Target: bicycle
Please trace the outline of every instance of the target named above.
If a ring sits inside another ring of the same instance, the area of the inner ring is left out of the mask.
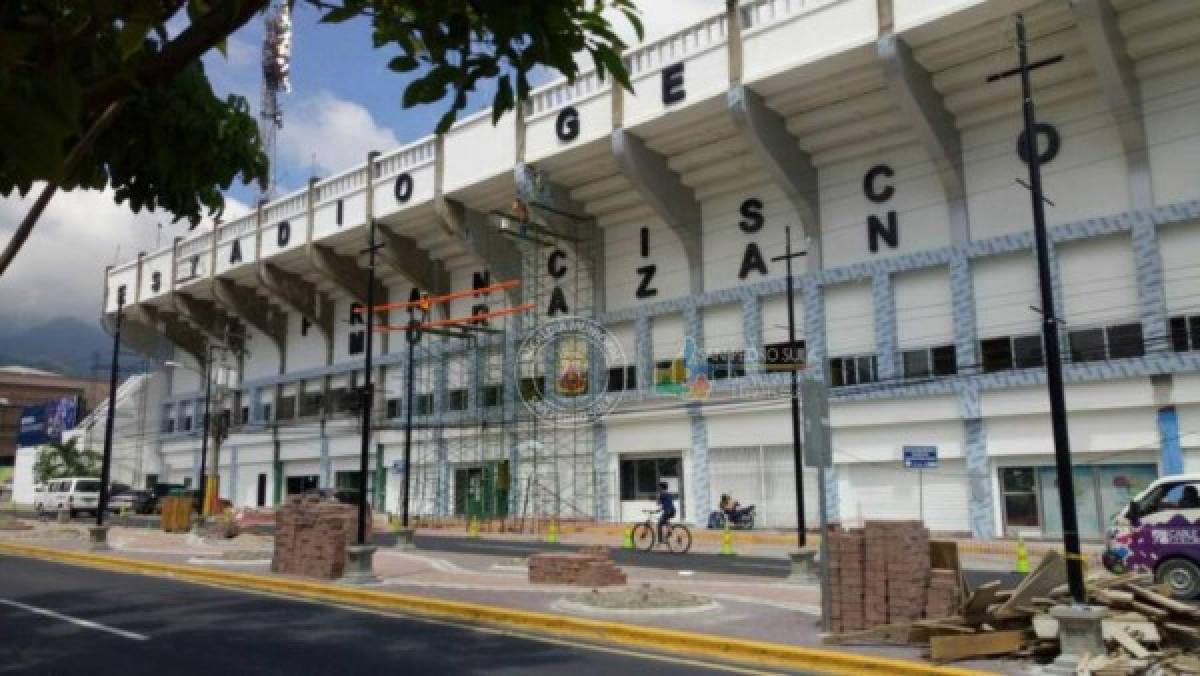
[[[658,532],[658,525],[651,515],[658,514],[660,510],[643,510],[647,515],[646,521],[634,527],[632,535],[636,547],[644,551],[651,551],[661,540],[672,553],[683,554],[689,552],[692,542],[692,536],[687,526],[681,523],[673,523],[669,522],[662,527],[666,537],[660,540]]]

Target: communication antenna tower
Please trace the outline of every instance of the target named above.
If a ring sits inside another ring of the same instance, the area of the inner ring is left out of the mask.
[[[277,131],[283,127],[283,109],[279,95],[290,91],[290,73],[292,25],[288,0],[273,0],[265,16],[265,27],[262,51],[262,98],[260,114],[260,133],[269,162],[268,180],[262,187],[260,198],[268,199],[273,196],[277,179]]]

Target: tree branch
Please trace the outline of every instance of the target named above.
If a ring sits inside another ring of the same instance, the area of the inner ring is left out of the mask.
[[[43,189],[9,241],[0,257],[0,276],[2,276],[24,244],[59,186],[56,182],[48,182]],[[63,175],[68,176],[74,171],[80,161],[100,134],[114,120],[122,105],[118,102],[109,105],[104,112],[91,126],[86,133],[74,146],[64,160]]]

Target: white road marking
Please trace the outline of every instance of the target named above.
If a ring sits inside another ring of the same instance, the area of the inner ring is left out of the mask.
[[[98,623],[88,620],[67,615],[51,610],[30,605],[6,599],[0,599],[0,604],[6,605],[40,615],[57,619],[82,627],[106,632],[132,640],[141,641],[149,640],[148,636]]]

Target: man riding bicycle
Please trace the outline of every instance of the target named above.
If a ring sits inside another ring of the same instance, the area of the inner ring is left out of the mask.
[[[656,502],[660,510],[660,517],[658,523],[658,534],[660,542],[665,540],[663,528],[676,514],[673,497],[668,490],[668,484],[665,482],[660,482],[658,486],[659,489],[656,498]]]

